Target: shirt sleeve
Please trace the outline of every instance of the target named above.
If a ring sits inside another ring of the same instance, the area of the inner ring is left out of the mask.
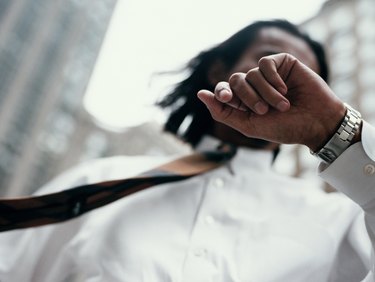
[[[362,141],[351,146],[344,152],[330,165],[324,164],[320,164],[319,169],[320,176],[328,183],[346,195],[359,205],[363,209],[364,213],[366,227],[372,246],[372,253],[374,255],[375,245],[375,128],[368,123],[364,122],[362,130]],[[374,274],[375,263],[372,255],[370,271],[364,281],[375,281]]]

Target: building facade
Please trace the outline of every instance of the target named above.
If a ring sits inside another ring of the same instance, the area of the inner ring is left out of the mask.
[[[12,1],[0,0],[0,136],[0,194],[18,194],[31,192],[38,186],[50,178],[61,166],[61,160],[70,145],[70,141],[82,118],[82,97],[89,78],[115,4],[115,0],[95,1],[55,0]]]
[[[341,99],[357,108],[363,114],[364,118],[374,124],[375,120],[375,51],[375,1],[371,0],[329,0],[323,6],[320,12],[314,17],[305,22],[302,26],[324,44],[326,48],[330,67],[330,86]]]

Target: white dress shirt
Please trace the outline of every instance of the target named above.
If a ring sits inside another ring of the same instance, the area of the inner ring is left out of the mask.
[[[133,195],[63,224],[0,233],[0,282],[28,281],[45,282],[71,281],[75,278],[80,281],[175,282],[278,282],[373,281],[370,262],[371,242],[365,228],[364,215],[372,242],[375,243],[375,129],[366,123],[363,128],[363,141],[352,146],[328,167],[320,166],[320,175],[328,182],[348,195],[351,199],[340,193],[325,193],[315,186],[316,182],[277,174],[272,168],[272,154],[266,151],[241,149],[229,164],[206,174],[180,182],[160,185]],[[84,164],[62,175],[38,192],[43,193],[61,190],[67,187],[109,179],[124,178],[164,162],[166,158],[142,157],[115,157]]]

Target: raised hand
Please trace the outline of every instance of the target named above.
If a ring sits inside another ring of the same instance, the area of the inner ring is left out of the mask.
[[[343,103],[334,94],[325,82],[313,71],[289,54],[283,53],[264,57],[259,62],[258,67],[250,70],[246,73],[234,73],[228,82],[220,82],[216,87],[214,93],[207,90],[198,91],[198,97],[205,103],[214,119],[236,129],[246,136],[258,138],[280,143],[293,144],[304,144],[314,151],[320,148],[334,133],[345,115],[346,109]]]

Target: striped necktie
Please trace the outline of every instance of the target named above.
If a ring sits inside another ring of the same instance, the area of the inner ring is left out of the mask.
[[[61,222],[77,217],[85,213],[113,202],[126,196],[159,184],[184,180],[209,171],[222,165],[231,159],[235,155],[236,149],[232,146],[228,145],[224,145],[213,151],[198,152],[172,161],[162,165],[131,178],[102,182],[80,186],[54,193],[38,196],[8,199],[0,199],[0,232],[5,231],[45,225]]]

